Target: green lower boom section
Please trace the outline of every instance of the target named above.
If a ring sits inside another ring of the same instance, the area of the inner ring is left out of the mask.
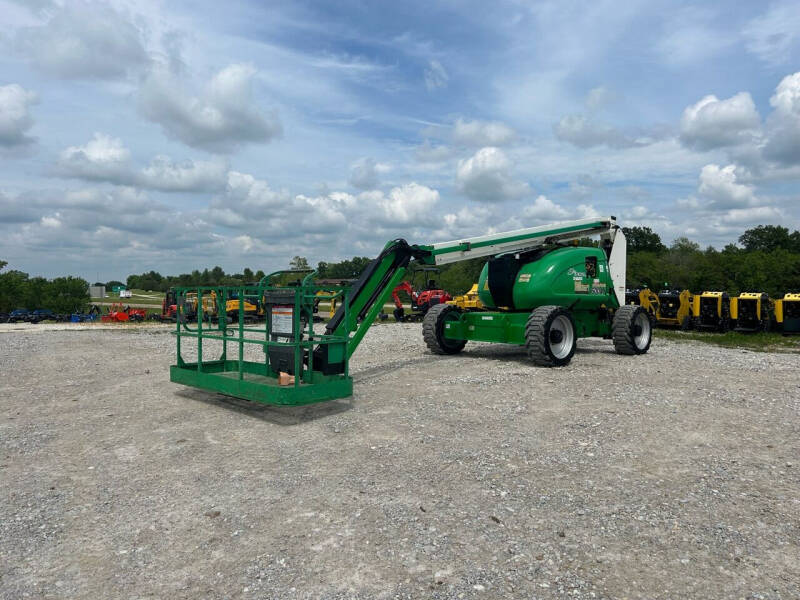
[[[444,337],[451,339],[503,343],[522,345],[526,344],[525,333],[526,324],[530,316],[530,312],[466,312],[461,314],[458,320],[445,322]],[[611,328],[607,321],[601,320],[600,315],[597,311],[578,311],[572,312],[575,323],[577,337],[605,337],[611,334]]]
[[[313,372],[313,383],[300,382],[296,385],[280,386],[276,376],[269,374],[264,364],[255,362],[243,361],[241,373],[239,369],[239,362],[231,360],[202,362],[202,371],[198,370],[198,363],[184,363],[183,366],[174,365],[170,367],[170,380],[175,383],[194,387],[264,404],[279,405],[303,405],[352,396],[353,385],[351,377],[342,375],[326,376]]]

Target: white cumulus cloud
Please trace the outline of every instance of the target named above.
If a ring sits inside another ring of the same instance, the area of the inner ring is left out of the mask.
[[[185,83],[178,75],[161,66],[154,68],[149,74],[142,85],[139,97],[140,110],[145,117],[160,125],[168,137],[177,139],[190,146],[217,152],[230,152],[246,143],[266,142],[283,133],[281,124],[276,114],[265,114],[256,103],[252,93],[252,80],[256,72],[252,66],[241,64],[232,64],[215,74],[200,93],[195,94],[187,92]]]
[[[701,150],[705,150],[739,144],[752,141],[760,128],[760,118],[750,94],[746,92],[741,92],[727,99],[719,100],[715,95],[708,95],[684,110],[680,125],[680,138],[685,145]]]
[[[82,0],[70,0],[54,10],[46,24],[23,28],[18,31],[16,38],[17,47],[35,66],[50,74],[63,78],[105,79],[123,76],[133,68],[144,65],[149,60],[142,41],[142,32],[133,21],[104,2],[90,2]]]
[[[763,151],[766,158],[773,160],[783,165],[800,165],[800,71],[791,75],[784,77],[777,87],[775,93],[770,100],[770,104],[775,108],[767,120],[767,140]]]
[[[383,220],[388,224],[397,225],[422,223],[430,220],[433,216],[433,211],[439,200],[439,192],[426,186],[415,183],[410,183],[405,185],[392,188],[387,196],[380,197],[377,202],[382,211]]]
[[[511,142],[515,139],[515,133],[513,129],[501,122],[495,121],[468,120],[457,119],[453,127],[452,138],[455,143],[463,145],[480,147],[491,146],[496,147],[505,145]]]
[[[702,168],[699,180],[698,193],[711,201],[714,207],[725,209],[751,206],[759,202],[752,186],[737,182],[737,177],[734,164],[723,167],[715,164],[708,164]]]
[[[353,163],[351,167],[350,176],[349,180],[350,184],[357,188],[366,190],[370,189],[374,189],[380,184],[380,175],[390,171],[389,165],[377,162],[371,157],[362,157]]]
[[[527,219],[546,221],[559,221],[571,216],[570,212],[543,195],[539,195],[532,204],[524,206],[521,215]]]
[[[457,170],[456,180],[459,191],[473,200],[484,202],[498,202],[519,197],[529,192],[529,187],[526,183],[514,180],[511,174],[512,163],[502,151],[495,147],[486,147],[477,151],[472,157],[460,161]]]
[[[30,113],[30,107],[38,101],[37,95],[17,84],[0,86],[0,147],[8,148],[28,145],[33,142],[32,138],[26,135],[34,123],[33,119]]]
[[[553,132],[558,139],[572,144],[580,148],[588,148],[605,145],[611,148],[627,148],[645,145],[647,141],[634,139],[613,126],[603,123],[585,115],[567,115],[554,125]]]
[[[191,161],[175,162],[169,157],[160,155],[153,158],[148,166],[138,170],[132,163],[130,151],[126,148],[121,140],[102,133],[95,133],[94,138],[82,146],[71,146],[61,152],[57,165],[58,173],[63,176],[111,183],[117,185],[132,186],[170,192],[211,191],[221,189],[226,185],[228,177],[228,166],[226,161],[219,159],[204,161]]]

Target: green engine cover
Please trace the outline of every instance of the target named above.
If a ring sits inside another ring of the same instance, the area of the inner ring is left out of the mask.
[[[512,255],[493,260],[505,262],[493,264],[491,260],[484,266],[478,282],[480,300],[487,307],[529,311],[539,306],[547,305],[572,306],[581,310],[598,308],[602,305],[611,308],[617,308],[619,304],[614,293],[605,253],[600,248],[586,247],[567,247],[556,249],[526,263],[524,257],[517,262]]]

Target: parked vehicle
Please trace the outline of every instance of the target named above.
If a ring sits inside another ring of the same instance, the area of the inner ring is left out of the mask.
[[[30,323],[38,323],[42,321],[49,320],[59,320],[59,316],[55,314],[52,310],[48,309],[35,309],[30,315]]]
[[[31,317],[31,313],[28,309],[22,308],[18,308],[11,312],[8,317],[8,322],[12,322],[15,323],[20,321],[25,322],[29,321]]]

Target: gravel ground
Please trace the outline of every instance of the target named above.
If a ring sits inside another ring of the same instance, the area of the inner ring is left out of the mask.
[[[356,389],[353,398],[304,408],[259,408],[168,382],[174,341],[166,328],[107,330],[87,329],[0,332],[0,598],[763,598],[800,599],[800,354],[749,353],[694,343],[656,342],[647,356],[625,357],[614,354],[609,341],[582,340],[571,366],[559,369],[535,369],[517,347],[471,344],[457,357],[435,357],[425,352],[418,323],[373,326],[351,364]]]

